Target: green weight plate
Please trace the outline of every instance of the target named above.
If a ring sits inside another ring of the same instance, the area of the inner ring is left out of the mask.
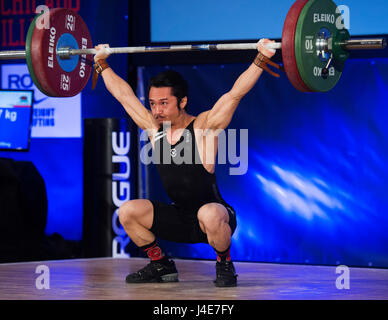
[[[40,14],[38,14],[33,20],[30,25],[28,31],[26,39],[26,45],[25,49],[26,53],[26,59],[27,65],[31,79],[35,85],[40,91],[46,95],[49,95],[42,87],[39,82],[35,73],[35,72],[32,61],[31,54],[31,45],[33,33],[35,29],[36,22]]]
[[[336,12],[337,6],[332,0],[310,0],[304,7],[299,17],[296,29],[295,40],[295,55],[299,73],[303,81],[312,91],[319,92],[326,92],[332,89],[340,79],[342,72],[341,64],[335,62],[330,65],[327,78],[322,77],[322,71],[326,66],[329,59],[329,53],[325,53],[317,54],[318,49],[317,40],[324,39],[328,40],[338,31],[337,26],[337,20],[342,19],[341,14]]]

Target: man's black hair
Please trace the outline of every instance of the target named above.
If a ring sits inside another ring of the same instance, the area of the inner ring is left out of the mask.
[[[162,87],[172,87],[171,94],[177,98],[178,109],[180,107],[180,103],[183,98],[188,96],[188,85],[185,79],[181,75],[181,74],[175,71],[171,70],[167,70],[151,78],[148,89],[149,94],[151,87],[161,88]],[[187,104],[185,109],[187,110]]]

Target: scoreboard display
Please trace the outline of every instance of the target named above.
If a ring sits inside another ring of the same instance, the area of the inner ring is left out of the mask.
[[[31,130],[33,99],[33,91],[27,90],[19,91],[21,90],[0,90],[0,150],[9,150],[26,151],[29,149]]]

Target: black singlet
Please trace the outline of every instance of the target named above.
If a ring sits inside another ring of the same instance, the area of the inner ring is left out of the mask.
[[[215,202],[225,204],[227,203],[222,199],[216,181],[216,174],[207,172],[200,160],[199,154],[194,134],[194,119],[185,129],[180,139],[176,144],[172,145],[168,142],[166,133],[162,125],[154,139],[154,156],[156,160],[156,165],[163,185],[168,195],[174,204],[182,208],[199,208],[206,203]]]

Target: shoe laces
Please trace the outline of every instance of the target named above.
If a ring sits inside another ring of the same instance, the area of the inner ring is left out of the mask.
[[[235,269],[233,263],[230,261],[226,261],[222,262],[217,262],[216,267],[217,271],[221,272],[225,272],[229,273],[230,272],[235,273]]]

